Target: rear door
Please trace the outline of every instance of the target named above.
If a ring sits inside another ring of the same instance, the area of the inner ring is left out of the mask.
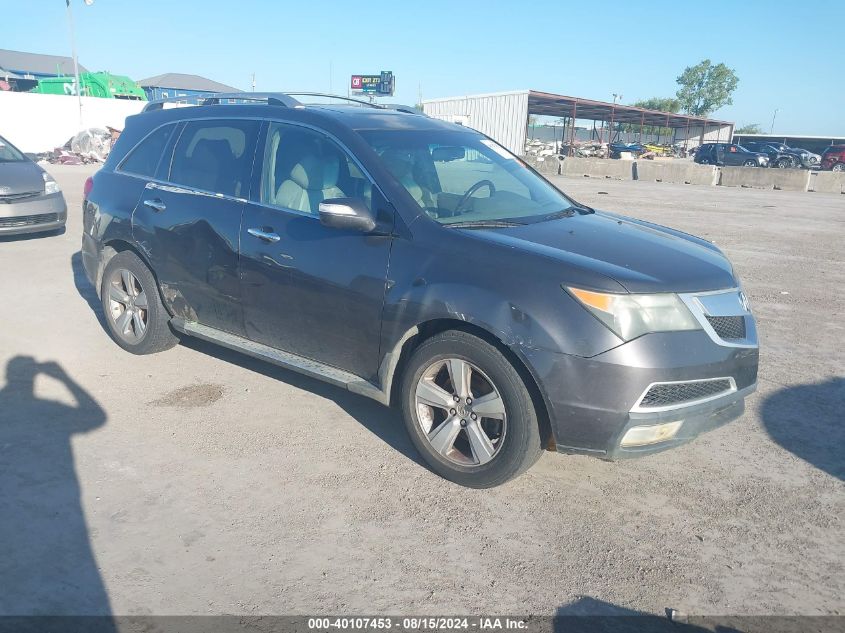
[[[382,310],[392,237],[393,210],[351,155],[334,140],[317,130],[273,121],[266,126],[264,148],[258,152],[256,174],[251,202],[245,207],[241,235],[241,277],[246,333],[252,340],[340,368],[369,379],[377,372]],[[359,197],[379,216],[381,235],[325,227],[320,222],[318,210],[321,200],[342,197]]]
[[[164,300],[174,315],[242,336],[244,332],[238,272],[238,245],[241,217],[247,197],[260,122],[255,120],[225,119],[188,121],[182,126],[158,170],[160,177],[148,182],[133,213],[133,235],[146,253],[159,280]]]

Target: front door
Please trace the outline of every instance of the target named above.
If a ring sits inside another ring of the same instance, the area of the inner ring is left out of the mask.
[[[264,148],[255,164],[263,163],[260,181],[244,211],[240,237],[241,251],[240,272],[246,334],[252,340],[349,371],[365,378],[372,378],[377,373],[381,317],[391,244],[390,230],[393,216],[389,206],[355,161],[336,142],[320,132],[289,124],[268,123],[264,136]],[[322,200],[341,197],[359,197],[379,213],[381,236],[322,226],[317,209]]]
[[[206,120],[186,123],[173,150],[172,160],[159,179],[147,183],[133,215],[133,233],[136,240],[144,249],[158,278],[164,301],[176,316],[240,335],[244,334],[238,270],[238,242],[242,215],[248,191],[260,122],[248,120]]]

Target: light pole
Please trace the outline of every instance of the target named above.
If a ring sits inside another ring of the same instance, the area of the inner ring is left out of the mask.
[[[72,56],[74,67],[76,92],[78,101],[80,130],[83,126],[83,120],[81,94],[82,89],[80,79],[78,60],[75,41],[75,33],[72,9],[71,6],[71,0],[66,0],[66,5],[70,32],[72,51]],[[93,6],[94,0],[84,0],[85,6]]]
[[[770,130],[770,134],[773,134],[773,130],[775,122],[776,117],[779,110],[777,107],[774,111],[771,125]]]

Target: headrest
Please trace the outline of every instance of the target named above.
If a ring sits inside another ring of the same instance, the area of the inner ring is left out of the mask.
[[[224,140],[201,139],[195,144],[191,157],[194,161],[198,161],[206,164],[211,161],[215,161],[218,165],[225,160],[231,160],[233,156],[230,144]]]
[[[290,174],[290,179],[304,189],[315,190],[327,189],[337,185],[340,167],[340,157],[333,153],[327,153],[323,158],[311,154],[307,155],[294,165]]]

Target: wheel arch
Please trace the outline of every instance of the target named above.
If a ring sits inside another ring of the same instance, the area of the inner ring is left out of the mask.
[[[402,377],[412,354],[420,345],[434,336],[450,330],[461,331],[474,335],[497,348],[511,364],[523,380],[530,394],[537,413],[541,437],[545,449],[554,451],[555,443],[549,414],[550,405],[536,377],[524,357],[491,331],[477,324],[457,319],[445,317],[432,319],[421,323],[411,328],[401,337],[394,350],[385,355],[382,364],[382,386],[389,399],[389,405],[394,406],[399,402]]]
[[[142,249],[122,238],[113,238],[103,243],[101,259],[99,266],[96,291],[100,296],[102,289],[103,273],[109,261],[116,255],[122,252],[130,251],[136,255],[144,264],[148,269],[155,280],[156,284],[156,289],[160,296],[164,305],[170,316],[174,316],[162,290],[161,283],[156,272],[148,258]]]

